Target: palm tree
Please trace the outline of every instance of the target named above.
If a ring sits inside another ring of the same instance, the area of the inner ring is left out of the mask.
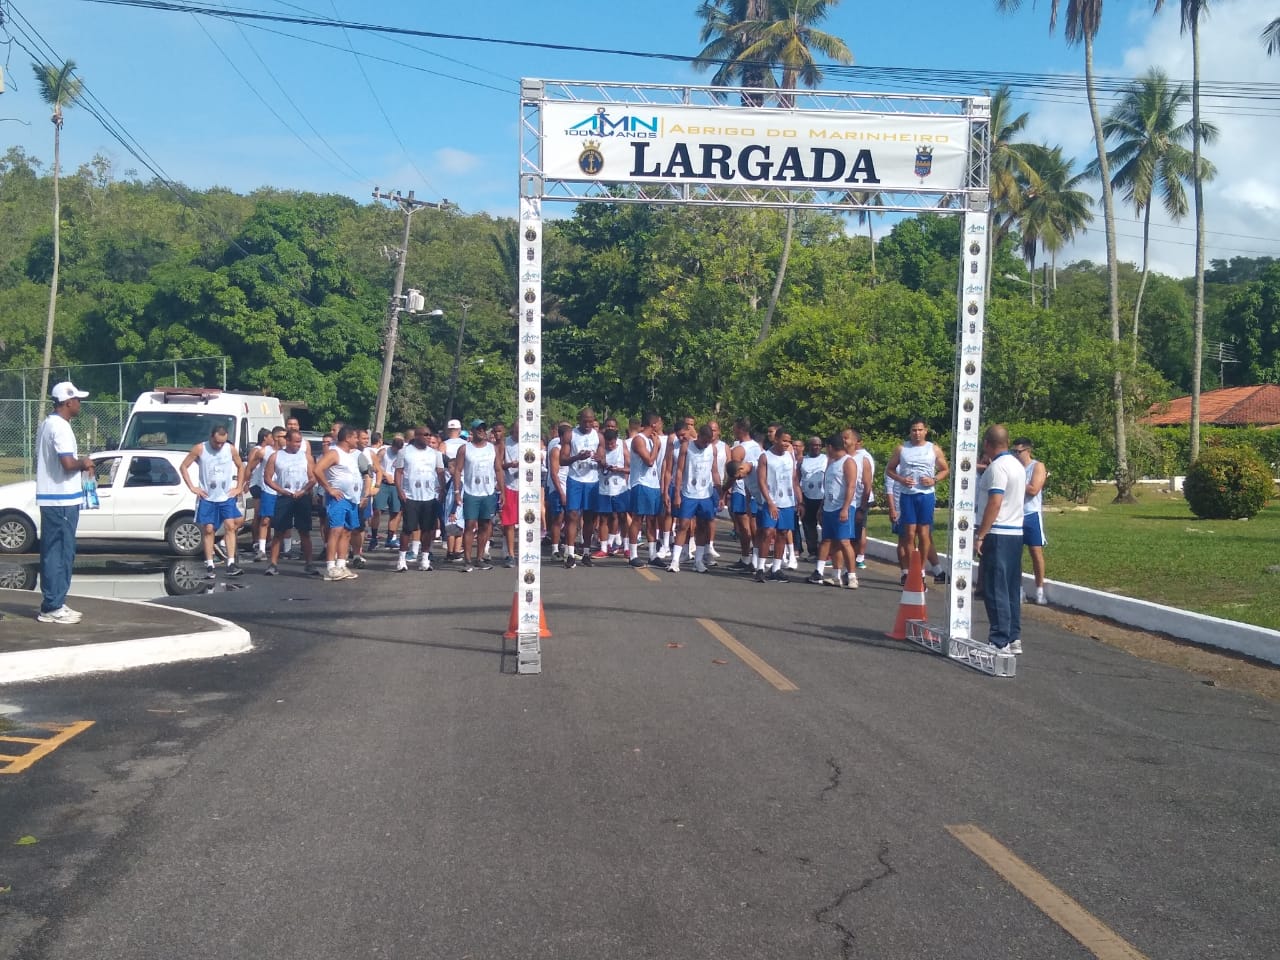
[[[1132,338],[1133,364],[1138,361],[1140,313],[1149,270],[1149,232],[1153,197],[1158,193],[1170,218],[1177,222],[1189,211],[1183,183],[1192,177],[1192,155],[1185,145],[1192,135],[1191,121],[1179,123],[1179,114],[1190,98],[1184,85],[1172,82],[1160,68],[1152,68],[1128,87],[1120,101],[1104,121],[1104,134],[1109,141],[1119,141],[1107,152],[1112,168],[1112,184],[1143,220],[1143,262],[1141,280],[1134,307]],[[1216,139],[1217,127],[1206,123],[1201,132],[1206,143]],[[1211,179],[1215,171],[1207,161],[1202,161],[1204,179]],[[1097,163],[1089,165],[1090,175],[1097,176]]]
[[[42,369],[41,398],[47,397],[51,363],[60,259],[60,203],[59,182],[60,160],[60,136],[63,123],[63,111],[81,95],[82,82],[74,76],[75,62],[67,59],[60,68],[50,65],[32,64],[41,98],[53,108],[51,120],[55,128],[53,174],[53,261]]]
[[[1116,248],[1114,205],[1101,116],[1097,103],[1093,59],[1093,42],[1101,23],[1103,0],[1067,0],[1064,34],[1069,45],[1081,43],[1084,49],[1086,94],[1094,131],[1102,189],[1108,275],[1108,295],[1113,344],[1120,345],[1119,293],[1118,262]],[[1117,491],[1115,502],[1134,502],[1128,456],[1124,396],[1124,370],[1118,363],[1113,371],[1112,394],[1114,417],[1116,466],[1115,480]],[[996,0],[996,7],[1002,11],[1014,11],[1020,7],[1022,0]],[[1060,0],[1050,0],[1050,33],[1056,29]]]
[[[1269,55],[1275,55],[1280,54],[1280,18],[1276,18],[1270,22],[1261,35],[1264,44]]]
[[[756,86],[770,88],[779,87],[778,105],[788,109],[794,106],[794,91],[800,84],[813,89],[821,82],[823,74],[814,57],[814,50],[839,63],[850,64],[854,58],[843,40],[816,29],[839,0],[711,0],[703,3],[698,12],[704,17],[702,40],[713,38],[694,63],[705,69],[716,58],[726,61],[713,79],[713,83],[752,79]],[[767,338],[786,274],[794,233],[795,211],[788,208],[783,247],[778,270],[759,336],[761,341]],[[772,74],[775,64],[781,69],[781,82]],[[736,23],[728,22],[739,12],[746,18]]]
[[[1202,374],[1205,295],[1205,235],[1202,155],[1201,150],[1203,135],[1200,114],[1200,61],[1199,22],[1209,5],[1209,0],[1180,0],[1181,29],[1184,34],[1190,29],[1193,55],[1192,104],[1192,176],[1196,229],[1195,254],[1195,298],[1193,328],[1193,350],[1190,425],[1190,457],[1193,462],[1198,458],[1200,443],[1200,399]],[[1154,8],[1157,13],[1163,5],[1163,0],[1155,0]]]
[[[754,40],[745,32],[745,25],[763,20],[767,16],[769,0],[706,0],[698,7],[697,14],[704,23],[698,38],[705,46],[693,63],[696,69],[705,70],[714,65],[717,69],[711,80],[713,86],[732,86],[736,82],[745,89],[776,88],[776,80],[770,66],[764,63],[744,63],[738,57]],[[744,92],[741,97],[742,106],[761,106],[761,96],[757,93]]]
[[[1022,133],[1030,118],[1026,111],[1014,117],[1011,89],[1003,85],[993,93],[986,91],[991,97],[990,120],[990,171],[989,180],[990,200],[989,205],[992,242],[989,246],[989,252],[1005,237],[1016,220],[1023,193],[1023,183],[1030,172],[1025,155],[1029,145],[1015,141],[1015,137]]]
[[[1056,260],[1056,254],[1094,219],[1091,195],[1077,187],[1089,176],[1087,172],[1072,174],[1072,159],[1064,157],[1061,146],[1025,144],[1023,154],[1027,169],[1020,179],[1023,187],[1023,198],[1016,222],[1021,236],[1021,249],[1033,279],[1038,251],[1042,250]],[[1048,298],[1047,286],[1042,286],[1042,303],[1047,306]]]
[[[867,226],[870,245],[870,261],[872,286],[877,283],[875,238],[873,228],[873,218],[875,212],[864,207],[883,205],[885,196],[878,192],[851,192],[845,195],[846,202],[859,205],[865,208],[857,211],[857,224]]]

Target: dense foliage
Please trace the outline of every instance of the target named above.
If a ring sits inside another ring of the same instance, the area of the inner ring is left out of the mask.
[[[1256,452],[1246,447],[1219,447],[1204,450],[1192,465],[1185,479],[1184,493],[1191,510],[1201,519],[1237,519],[1254,517],[1274,493],[1274,482],[1268,467]]]
[[[960,243],[956,219],[930,214],[882,225],[871,272],[872,239],[856,224],[831,214],[801,213],[796,218],[790,265],[770,333],[761,340],[761,322],[781,255],[785,215],[769,210],[589,204],[548,226],[546,241],[546,407],[557,416],[586,403],[625,417],[644,411],[783,421],[802,434],[852,423],[874,436],[901,437],[908,417],[920,413],[939,431],[950,427],[954,366],[956,267]],[[393,266],[382,254],[399,239],[399,213],[345,198],[263,189],[245,197],[220,189],[180,192],[117,173],[101,158],[62,178],[62,248],[55,363],[72,364],[227,355],[231,385],[307,402],[318,425],[335,416],[365,420],[375,400]],[[514,413],[512,303],[519,267],[512,220],[425,209],[415,216],[406,279],[444,319],[404,318],[389,410],[393,425],[437,418],[443,412],[464,297],[468,304],[456,408],[493,417]],[[1031,303],[1015,230],[995,253],[988,313],[983,419],[1079,425],[1108,450],[1112,365],[1133,360],[1109,342],[1105,270],[1087,262],[1044,274],[1049,304]],[[8,228],[0,237],[0,363],[7,367],[38,367],[51,259],[51,183],[39,161],[15,147],[0,159],[0,209]],[[1238,344],[1250,367],[1226,367],[1228,377],[1270,376],[1280,365],[1272,315],[1280,299],[1280,264],[1232,261],[1210,271],[1210,336]],[[1138,365],[1126,379],[1129,414],[1190,387],[1190,299],[1185,281],[1152,275],[1145,290]],[[116,391],[114,371],[90,387],[104,399]],[[1139,274],[1122,269],[1122,296],[1136,296]],[[1074,449],[1070,456],[1086,470],[1093,452]],[[1078,489],[1062,469],[1062,494]],[[1216,386],[1217,368],[1208,363],[1205,383]],[[126,396],[151,384],[125,384]],[[1052,446],[1052,427],[1036,437]],[[214,383],[220,363],[203,376]]]

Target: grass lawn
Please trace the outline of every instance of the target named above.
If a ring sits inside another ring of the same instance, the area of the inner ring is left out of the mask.
[[[1206,521],[1195,518],[1181,495],[1148,488],[1139,489],[1137,505],[1111,505],[1114,487],[1097,487],[1087,508],[1059,501],[1046,504],[1045,523],[1049,543],[1046,549],[1047,577],[1059,580],[1274,629],[1280,629],[1280,572],[1268,572],[1268,567],[1280,567],[1280,503],[1272,503],[1255,518],[1245,521]],[[886,515],[871,517],[870,535],[891,540]],[[947,516],[940,510],[937,527],[940,542],[946,539]],[[1029,558],[1024,555],[1024,570],[1030,571]]]

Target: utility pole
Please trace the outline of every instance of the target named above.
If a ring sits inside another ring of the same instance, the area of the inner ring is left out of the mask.
[[[415,199],[412,189],[405,198],[399,191],[392,193],[383,193],[378,186],[373,192],[373,199],[394,202],[404,215],[404,229],[402,243],[398,251],[398,261],[392,297],[390,301],[384,348],[384,354],[380,385],[376,408],[374,432],[383,432],[389,395],[392,369],[398,336],[399,314],[406,306],[402,301],[402,292],[413,213],[422,208],[442,209],[447,202],[435,203]]]

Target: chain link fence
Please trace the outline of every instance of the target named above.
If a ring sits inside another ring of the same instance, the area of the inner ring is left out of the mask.
[[[157,386],[227,386],[227,356],[174,360],[53,366],[50,370],[49,386],[68,379],[91,396],[82,402],[80,415],[71,421],[81,453],[115,448],[123,434],[130,410],[138,395]],[[34,440],[41,423],[53,407],[49,398],[40,396],[42,368],[36,367],[0,369],[0,484],[34,477]]]

